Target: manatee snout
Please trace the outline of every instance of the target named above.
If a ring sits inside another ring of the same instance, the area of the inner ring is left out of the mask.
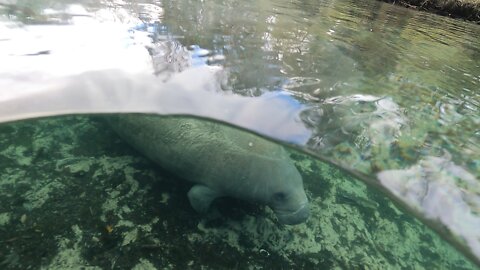
[[[296,185],[292,185],[287,189],[282,190],[284,191],[278,191],[273,194],[269,205],[276,215],[280,223],[290,225],[294,225],[306,222],[310,215],[310,211],[309,202],[303,187],[302,181],[300,175],[298,174],[297,178],[293,178],[297,180],[292,182]]]
[[[302,177],[292,161],[286,153],[283,159],[279,161],[273,166],[269,167],[271,168],[269,175],[274,176],[270,178],[270,183],[267,189],[270,193],[268,203],[269,207],[273,210],[276,215],[279,222],[283,224],[294,225],[306,222],[310,215],[310,211],[309,202],[303,185],[303,181]]]
[[[304,204],[300,207],[300,208],[293,212],[277,211],[275,213],[280,223],[288,225],[295,225],[300,224],[306,222],[306,221],[310,215],[310,211],[308,202]]]

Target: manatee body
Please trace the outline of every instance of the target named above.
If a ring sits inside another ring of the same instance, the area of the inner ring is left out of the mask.
[[[162,167],[182,177],[196,183],[187,194],[193,208],[197,211],[202,213],[207,211],[215,198],[228,196],[252,202],[256,202],[268,205],[275,213],[281,223],[288,224],[298,224],[306,221],[309,215],[308,200],[304,191],[302,178],[283,147],[252,134],[234,129],[224,125],[192,118],[164,117],[134,114],[110,116],[107,121],[121,137],[139,151],[154,161]]]

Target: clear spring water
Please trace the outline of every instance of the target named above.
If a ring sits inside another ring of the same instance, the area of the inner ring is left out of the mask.
[[[0,86],[0,116],[3,121],[67,113],[128,112],[153,112],[165,114],[189,114],[224,121],[296,145],[337,167],[333,167],[297,153],[292,155],[303,177],[312,205],[312,216],[306,224],[292,227],[278,226],[269,210],[232,201],[218,203],[222,218],[196,215],[185,200],[189,185],[159,170],[132,150],[95,117],[61,117],[2,125],[0,219],[1,265],[13,269],[91,266],[105,268],[157,267],[270,268],[312,267],[431,268],[474,268],[444,241],[448,241],[473,259],[479,256],[480,212],[480,122],[478,109],[480,96],[480,30],[479,26],[418,12],[413,12],[378,2],[334,1],[156,1],[142,3],[83,1],[82,5],[65,2],[20,1],[2,5]],[[443,235],[443,240],[412,217],[419,218]],[[408,208],[399,210],[385,196]]]

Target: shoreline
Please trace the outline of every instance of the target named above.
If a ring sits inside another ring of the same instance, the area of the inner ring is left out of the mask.
[[[461,19],[478,24],[480,24],[480,0],[381,0],[381,1],[389,3],[406,7],[412,9],[422,11],[426,11],[432,13],[457,19]]]

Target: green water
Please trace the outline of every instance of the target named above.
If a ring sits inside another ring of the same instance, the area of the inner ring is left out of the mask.
[[[445,239],[473,259],[480,256],[480,113],[480,26],[404,9],[374,1],[181,1],[114,2],[81,1],[92,17],[102,22],[121,22],[148,33],[153,42],[146,45],[153,60],[153,72],[163,80],[197,67],[216,67],[223,71],[217,87],[226,93],[259,98],[270,92],[290,93],[288,100],[295,109],[292,117],[285,118],[284,129],[299,123],[308,129],[306,142],[288,140],[280,124],[276,135],[265,118],[254,119],[262,110],[250,110],[252,120],[242,126],[273,138],[290,142],[336,167],[298,153],[291,154],[303,177],[312,206],[312,215],[306,224],[291,227],[277,225],[273,213],[263,207],[231,200],[217,202],[221,215],[198,216],[191,208],[185,195],[191,185],[159,169],[132,149],[94,117],[62,117],[0,125],[0,266],[15,269],[35,268],[56,269],[85,267],[153,269],[202,268],[373,268],[475,269]],[[0,68],[0,85],[16,85],[37,78],[39,87],[50,85],[42,77],[43,68],[59,77],[104,68],[100,59],[106,52],[99,42],[87,54],[73,45],[65,55],[94,56],[88,65],[71,60],[57,62],[55,44],[40,44],[37,51],[26,50],[25,56],[48,50],[45,63],[32,61],[20,68],[13,62]],[[48,24],[51,30],[74,23],[85,16],[80,8],[68,8],[71,1],[18,1],[17,5],[1,6],[1,21],[39,25]],[[17,114],[23,110],[34,113],[38,102],[54,112],[61,99],[49,104],[36,97],[21,106],[12,106]],[[127,69],[113,60],[127,56],[113,53],[110,68]],[[237,125],[235,111],[220,119]],[[18,53],[14,45],[4,52],[3,59]],[[414,218],[412,214],[442,234],[443,239]],[[192,106],[189,113],[205,116],[204,112]],[[0,42],[9,42],[16,35],[0,36]],[[264,115],[276,105],[263,104]],[[16,24],[2,24],[3,29],[15,29]],[[158,107],[176,106],[159,100]],[[390,200],[407,207],[399,210]],[[47,6],[60,12],[44,11]],[[152,111],[144,100],[145,111]],[[359,177],[355,180],[347,171]]]
[[[0,177],[0,232],[2,244],[0,248],[0,265],[5,269],[77,269],[84,266],[93,269],[186,269],[224,269],[299,268],[312,269],[355,268],[389,269],[400,268],[429,269],[475,269],[472,265],[428,228],[397,208],[383,196],[333,167],[292,151],[292,158],[302,175],[311,204],[311,216],[305,224],[293,226],[279,225],[272,211],[262,206],[229,199],[222,199],[214,204],[220,214],[198,215],[191,207],[186,196],[190,183],[160,169],[125,143],[103,121],[88,117],[58,117],[50,119],[26,121],[0,126],[0,159],[2,167]]]

